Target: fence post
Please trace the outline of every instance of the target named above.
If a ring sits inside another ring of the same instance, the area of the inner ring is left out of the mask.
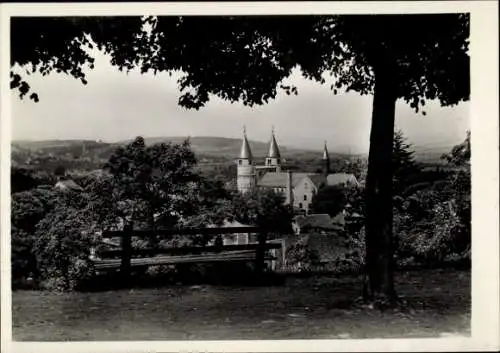
[[[122,279],[125,280],[129,278],[131,271],[132,246],[133,223],[127,223],[124,227],[121,238],[122,258],[121,256],[120,274]]]
[[[267,233],[265,230],[261,230],[258,234],[258,245],[256,250],[255,269],[256,274],[259,278],[263,273],[264,269],[265,255],[266,247]]]

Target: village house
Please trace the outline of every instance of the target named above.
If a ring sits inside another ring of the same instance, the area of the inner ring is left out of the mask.
[[[344,231],[345,227],[345,221],[344,212],[340,212],[339,214],[334,217],[330,217],[330,215],[326,214],[317,214],[299,215],[294,218],[293,227],[295,234],[299,234],[311,232],[326,234],[329,234],[337,232]]]

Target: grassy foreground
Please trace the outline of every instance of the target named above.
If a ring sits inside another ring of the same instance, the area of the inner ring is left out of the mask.
[[[365,307],[353,306],[352,301],[360,295],[361,283],[357,278],[330,278],[288,279],[284,286],[253,287],[205,286],[174,286],[155,289],[122,290],[92,293],[69,293],[59,294],[30,291],[14,291],[12,304],[13,318],[13,339],[19,341],[133,340],[304,339],[429,337],[436,337],[448,335],[470,335],[470,271],[428,270],[398,273],[396,277],[398,294],[410,303],[408,309],[403,311],[382,312]]]

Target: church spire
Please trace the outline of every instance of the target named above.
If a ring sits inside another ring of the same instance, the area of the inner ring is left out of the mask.
[[[323,173],[325,176],[329,176],[327,175],[330,174],[330,160],[328,151],[327,147],[327,143],[325,140],[324,144],[324,148],[322,160],[323,168]]]
[[[239,158],[242,159],[246,159],[250,160],[253,158],[252,155],[248,140],[247,139],[245,126],[243,126],[243,138],[240,153]]]
[[[323,155],[322,159],[324,160],[328,160],[329,159],[329,155],[327,147],[327,143],[325,140],[324,144],[324,148]]]
[[[270,158],[275,158],[279,159],[280,158],[280,154],[277,142],[276,141],[274,133],[274,125],[272,128],[272,133],[270,145],[268,155],[267,157]]]

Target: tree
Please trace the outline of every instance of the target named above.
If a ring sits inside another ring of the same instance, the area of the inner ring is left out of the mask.
[[[178,82],[182,94],[178,103],[185,107],[199,109],[214,95],[231,102],[241,101],[246,105],[263,104],[276,97],[278,90],[283,90],[287,93],[297,93],[296,87],[286,85],[282,82],[298,66],[304,76],[326,84],[325,72],[334,75],[335,83],[331,86],[335,94],[339,89],[374,95],[366,192],[366,238],[367,266],[370,282],[368,299],[396,304],[396,296],[393,280],[392,207],[392,154],[396,100],[403,99],[417,111],[429,100],[438,100],[443,105],[453,105],[469,98],[470,84],[470,72],[468,50],[469,14],[428,14],[421,15],[259,16],[217,17],[213,16],[161,17],[144,19],[151,27],[151,31],[144,30],[140,18],[96,19],[82,19],[66,18],[51,22],[47,20],[17,19],[12,23],[13,43],[24,43],[12,51],[12,63],[26,64],[30,62],[38,65],[33,68],[43,72],[59,69],[85,81],[81,67],[90,60],[87,54],[79,49],[78,43],[90,44],[88,36],[101,48],[111,55],[113,64],[124,70],[139,66],[142,72],[181,72]],[[13,73],[10,86],[19,88],[22,94],[27,91],[27,85]]]
[[[260,227],[262,231],[258,236],[258,240],[259,246],[257,251],[256,268],[256,272],[259,273],[263,270],[264,260],[264,246],[267,240],[270,235],[289,234],[292,232],[292,226],[293,212],[290,206],[284,204],[284,197],[270,189],[255,189],[244,194],[236,194],[232,203],[232,211],[236,220],[244,224]]]
[[[407,196],[399,209],[395,218],[395,227],[399,241],[397,254],[400,259],[412,257],[418,262],[433,264],[449,260],[451,256],[455,260],[470,260],[471,224],[471,215],[470,211],[471,203],[471,184],[469,163],[470,159],[470,151],[468,143],[469,135],[464,142],[456,146],[447,154],[443,158],[458,169],[441,182],[433,185],[429,183],[424,187],[416,189],[408,189]]]
[[[470,135],[470,131],[467,131],[467,135],[464,141],[453,148],[448,155],[444,157],[452,164],[459,168],[451,177],[451,191],[453,203],[455,210],[455,216],[458,220],[459,226],[457,231],[460,237],[470,248],[471,234],[471,179],[470,160],[471,156]]]
[[[325,186],[321,187],[318,191],[313,197],[311,203],[311,210],[315,213],[324,213],[328,214],[332,217],[343,211],[347,203],[347,195],[345,187],[343,185],[339,186],[335,185],[333,186]]]
[[[11,170],[11,193],[15,193],[24,191],[29,190],[35,188],[38,184],[38,182],[33,174],[33,172],[24,168],[12,167]]]
[[[14,282],[32,276],[36,282],[39,272],[39,268],[34,251],[35,234],[38,224],[58,203],[58,193],[51,189],[48,190],[39,188],[34,189],[12,194],[11,201],[11,240],[12,262],[12,278]]]
[[[54,175],[58,177],[64,177],[66,174],[66,168],[64,166],[60,165],[54,169]]]
[[[11,68],[22,67],[24,75],[12,70],[10,76],[10,87],[17,90],[21,99],[31,92],[28,98],[39,101],[38,93],[32,91],[30,86],[26,79],[27,74],[37,72],[46,75],[52,72],[63,73],[80,80],[83,84],[87,84],[84,68],[94,68],[94,59],[84,48],[97,48],[113,55],[113,64],[122,67],[128,59],[137,55],[136,51],[141,48],[138,42],[142,32],[143,22],[140,17],[125,17],[17,17],[11,19],[11,43],[25,43],[21,45],[11,45]]]
[[[61,204],[40,221],[37,227],[34,249],[43,277],[47,283],[46,286],[51,289],[62,290],[72,290],[92,273],[92,265],[89,260],[90,250],[95,243],[94,235],[97,224],[88,209],[75,208],[70,205]]]
[[[186,204],[190,206],[190,212],[184,217],[179,226],[184,227],[203,228],[211,225],[222,226],[226,220],[232,221],[234,217],[232,207],[232,200],[233,196],[229,191],[225,189],[223,181],[217,178],[210,179],[201,176],[196,183],[191,184],[190,192],[187,198]],[[206,245],[213,239],[213,235],[196,235],[190,240],[196,244]],[[222,238],[216,237],[216,241],[222,241]]]
[[[191,196],[191,190],[199,178],[193,169],[196,163],[196,158],[189,145],[189,141],[179,144],[163,143],[150,146],[146,146],[143,137],[138,137],[126,146],[119,146],[110,157],[104,168],[107,173],[91,187],[93,191],[93,208],[100,209],[99,213],[113,222],[133,222],[137,226],[154,230],[157,226],[174,227],[181,218],[191,215],[196,212],[195,205]],[[150,239],[155,244],[158,239],[154,238]]]
[[[392,156],[393,176],[393,181],[394,185],[393,190],[393,195],[401,195],[410,184],[412,176],[419,172],[419,168],[414,160],[414,151],[411,150],[411,145],[407,143],[402,131],[396,131],[394,135],[394,140]]]
[[[470,137],[470,131],[467,131],[466,139],[461,143],[453,147],[449,154],[444,154],[441,158],[445,160],[449,163],[455,166],[460,167],[468,166],[470,163],[471,152]]]

